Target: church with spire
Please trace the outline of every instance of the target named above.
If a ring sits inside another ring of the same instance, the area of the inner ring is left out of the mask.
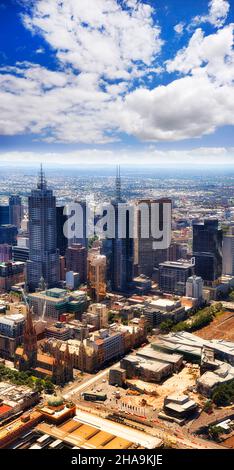
[[[34,325],[33,324],[32,311],[27,304],[27,311],[25,323],[23,346],[16,349],[15,354],[15,366],[20,371],[30,371],[35,376],[42,379],[49,378],[57,385],[62,385],[73,379],[73,370],[72,359],[67,345],[65,354],[61,355],[59,348],[54,351],[53,355],[48,355],[39,351],[37,343],[37,337]]]

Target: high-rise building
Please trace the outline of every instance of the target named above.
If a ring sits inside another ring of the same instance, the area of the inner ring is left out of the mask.
[[[171,261],[167,261],[159,265],[159,287],[162,292],[176,294],[174,295],[184,296],[186,292],[186,284],[187,280],[190,276],[194,275],[194,259],[190,260],[192,261],[179,260],[175,262]]]
[[[129,225],[132,223],[131,218],[130,210],[126,210],[126,215],[119,210],[125,203],[128,209],[129,207],[121,196],[121,185],[120,168],[118,166],[116,180],[116,196],[112,203],[115,213],[115,235],[112,239],[111,245],[112,245],[110,266],[111,278],[111,284],[112,290],[123,292],[128,290],[129,286],[133,279],[134,273],[134,240],[131,231],[132,227]],[[119,227],[124,224],[126,228],[125,236],[121,237],[119,235]]]
[[[73,243],[72,245],[67,248],[65,256],[66,260],[66,270],[68,271],[72,271],[76,273],[79,273],[80,282],[82,283],[86,283],[87,279],[87,249],[83,246],[80,244]]]
[[[19,261],[24,262],[26,263],[29,259],[29,248],[25,247],[21,247],[17,245],[12,247],[12,257],[13,261]]]
[[[64,256],[67,248],[68,246],[68,239],[64,234],[64,225],[67,220],[68,216],[64,213],[65,209],[65,206],[57,206],[56,209],[56,216],[57,236],[57,247],[61,256]]]
[[[12,247],[10,245],[6,244],[1,244],[0,247],[0,262],[7,262],[12,259]]]
[[[201,277],[195,275],[188,278],[186,284],[186,296],[189,297],[197,299],[202,299],[203,289],[203,281]]]
[[[229,275],[233,276],[234,274],[234,225],[232,225],[224,235],[223,240],[223,274],[225,275]]]
[[[21,202],[21,197],[17,195],[11,195],[9,199],[9,223],[16,226],[19,229],[21,226],[21,221],[23,217],[23,210]]]
[[[205,219],[203,223],[193,224],[193,255],[195,258],[195,273],[203,279],[205,284],[212,286],[215,281],[218,281],[222,274],[222,231],[219,227],[217,219]]]
[[[88,250],[88,236],[87,231],[88,233],[87,226],[87,204],[85,200],[77,200],[79,199],[75,200],[75,203],[80,205],[82,210],[81,220],[78,221],[78,225],[79,223],[82,230],[83,235],[80,238],[76,237],[73,239],[73,243],[81,244],[84,247]]]
[[[12,225],[9,224],[5,225],[1,225],[0,228],[0,244],[7,244],[12,246],[17,245],[17,234],[18,232],[17,227],[16,227]]]
[[[99,249],[91,249],[88,254],[88,283],[91,296],[94,301],[99,302],[105,298],[106,294],[106,255],[101,255]]]
[[[137,210],[137,229],[138,233],[135,248],[136,262],[138,266],[138,273],[151,277],[153,273],[154,268],[158,266],[160,262],[170,259],[169,254],[169,249],[162,249],[158,250],[154,249],[154,244],[155,240],[152,235],[152,231],[153,217],[152,212],[154,205],[159,204],[162,208],[164,203],[171,204],[171,199],[165,198],[155,199],[142,200],[138,201],[136,208]],[[140,205],[148,208],[147,221],[144,220],[142,212],[138,208]],[[145,237],[142,236],[142,229],[144,224],[148,223],[149,231],[149,236]],[[163,212],[162,210],[159,211],[159,228],[163,227]],[[158,223],[155,219],[155,223]]]
[[[0,225],[8,225],[9,223],[9,206],[3,205],[1,205],[0,208]]]
[[[41,278],[44,278],[47,287],[52,287],[57,285],[59,280],[59,253],[57,249],[56,224],[56,199],[53,194],[52,190],[48,189],[44,174],[42,168],[38,179],[37,188],[32,190],[28,200],[29,224],[29,259],[27,262],[27,282],[29,290],[34,291],[38,286]]]

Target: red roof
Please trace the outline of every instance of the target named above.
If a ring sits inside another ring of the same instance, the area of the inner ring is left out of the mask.
[[[13,409],[11,408],[13,407],[4,404],[0,405],[0,415],[3,415],[9,411]]]

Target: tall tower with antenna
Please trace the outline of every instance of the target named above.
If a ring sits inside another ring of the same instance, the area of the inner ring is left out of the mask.
[[[115,237],[111,239],[111,249],[109,253],[109,262],[110,268],[109,272],[111,280],[111,286],[113,291],[122,292],[126,292],[131,284],[133,277],[134,255],[134,241],[130,236],[130,228],[131,220],[129,206],[123,198],[121,192],[121,183],[120,166],[118,165],[116,170],[115,191],[115,198],[111,201],[115,211]],[[119,225],[126,223],[126,236],[122,238],[119,234]],[[126,204],[126,209],[125,216],[122,215],[122,210]],[[124,223],[123,217],[126,218]]]
[[[56,199],[51,189],[48,189],[44,172],[41,164],[38,178],[37,187],[31,191],[31,194],[28,199],[29,225],[29,259],[27,262],[27,284],[30,291],[33,291],[39,287],[42,277],[49,288],[57,286],[59,279],[59,253],[57,249],[56,224]]]
[[[121,178],[120,169],[120,165],[117,165],[116,172],[116,183],[115,181],[116,189],[116,201],[122,202],[120,201],[122,200],[121,193]]]

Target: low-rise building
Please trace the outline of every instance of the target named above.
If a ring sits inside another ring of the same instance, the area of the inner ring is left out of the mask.
[[[0,421],[8,417],[9,416],[25,410],[29,408],[39,402],[39,393],[26,386],[20,385],[14,385],[7,382],[0,382]]]
[[[44,317],[52,318],[56,320],[60,320],[61,315],[65,313],[74,313],[77,318],[80,317],[87,307],[88,302],[86,293],[82,291],[75,291],[71,293],[66,291],[65,289],[53,288],[44,291],[33,293],[28,294],[28,298],[30,306],[33,307],[34,313],[37,315],[42,315],[43,312]]]
[[[18,314],[1,315],[0,318],[0,357],[8,359],[13,359],[15,351],[18,345],[22,343],[24,335],[24,331],[25,319],[24,315],[18,313]]]
[[[168,396],[164,399],[164,410],[168,415],[173,416],[180,419],[188,418],[192,416],[197,410],[198,406],[195,401],[190,399],[187,395],[183,394],[177,394],[175,393]]]
[[[15,284],[19,283],[24,282],[25,278],[25,263],[17,261],[13,262],[14,261],[10,261],[6,262],[0,263],[0,292],[6,292],[10,291],[11,287]]]

